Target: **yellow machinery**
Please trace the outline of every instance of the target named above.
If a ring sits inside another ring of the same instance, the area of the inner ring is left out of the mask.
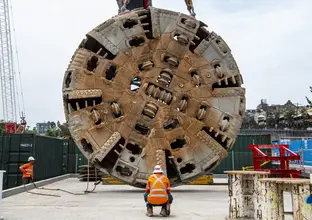
[[[245,170],[243,171],[248,170],[253,170],[254,168],[254,166],[245,166],[247,167],[242,167],[242,170]],[[261,166],[261,167],[269,163],[270,162],[272,161],[266,161],[262,163]]]
[[[198,178],[192,181],[190,181],[186,184],[189,185],[208,185],[213,183],[213,175],[211,174],[207,175],[205,175]],[[109,177],[102,178],[103,182],[103,185],[125,185],[127,184],[114,178],[109,176]]]

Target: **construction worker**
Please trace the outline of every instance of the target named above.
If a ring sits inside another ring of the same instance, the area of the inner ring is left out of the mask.
[[[168,216],[167,204],[168,206],[172,203],[173,199],[173,198],[171,194],[170,182],[168,178],[163,174],[163,171],[160,165],[156,165],[154,168],[153,175],[150,176],[147,182],[145,190],[144,199],[146,204],[147,210],[147,211],[146,215],[150,217],[153,216],[153,206],[162,206],[161,210],[160,215],[164,216]]]
[[[34,177],[33,174],[33,165],[35,161],[34,157],[30,156],[28,159],[28,163],[25,164],[19,167],[19,168],[23,174],[22,179],[22,181],[23,185],[33,182]]]

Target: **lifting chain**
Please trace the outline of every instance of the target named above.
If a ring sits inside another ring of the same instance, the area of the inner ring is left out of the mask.
[[[203,120],[206,114],[206,112],[205,108],[200,108],[198,111],[196,116],[198,120]]]
[[[183,99],[179,102],[178,107],[178,111],[184,111],[187,105],[187,100],[185,99]]]
[[[155,117],[158,110],[158,108],[155,104],[151,103],[147,103],[149,104],[146,104],[143,110],[143,114],[151,118],[154,118]]]
[[[186,6],[187,6],[187,10],[188,10],[191,16],[195,18],[196,14],[194,10],[194,8],[192,0],[185,0]]]
[[[167,88],[171,82],[172,78],[172,71],[169,69],[165,69],[162,71],[161,72],[158,77],[158,82],[161,84],[166,86]]]
[[[120,105],[118,103],[114,102],[111,104],[112,113],[113,112],[115,116],[119,116],[121,113]]]

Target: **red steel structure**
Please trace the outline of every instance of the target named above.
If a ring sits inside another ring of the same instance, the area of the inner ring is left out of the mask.
[[[6,134],[10,134],[15,133],[17,124],[13,122],[11,123],[4,123],[4,130]]]
[[[279,175],[281,177],[285,177],[298,178],[301,173],[301,170],[294,169],[290,169],[289,166],[289,161],[293,161],[297,160],[300,161],[300,155],[295,153],[287,148],[289,148],[289,145],[285,144],[277,145],[260,145],[254,144],[252,145],[248,145],[248,148],[252,150],[253,152],[254,170],[261,171],[270,171],[271,174]],[[280,161],[280,165],[279,169],[261,169],[261,163],[267,161]],[[268,155],[262,151],[260,150],[263,149],[270,150],[274,149],[275,148],[279,149],[279,156],[272,156]]]
[[[21,119],[20,124],[18,124],[15,122],[8,122],[4,123],[4,130],[6,134],[14,134],[19,133],[23,134],[25,131],[27,124],[27,123],[24,116],[22,116]]]

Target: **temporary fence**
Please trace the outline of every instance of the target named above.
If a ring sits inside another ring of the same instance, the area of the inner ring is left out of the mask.
[[[35,181],[39,181],[45,179],[50,178],[69,173],[78,173],[78,166],[88,164],[87,160],[80,151],[72,139],[61,139],[29,134],[13,134],[11,135],[4,135],[0,136],[0,170],[6,170],[4,177],[3,188],[6,189],[21,185],[22,181],[22,174],[19,169],[20,166],[28,162],[27,160],[29,156],[34,156],[36,160],[34,165]],[[252,153],[247,149],[248,144],[269,144],[271,141],[270,135],[239,135],[233,147],[228,156],[213,172],[216,173],[221,173],[225,170],[242,169],[242,166],[247,166],[252,164]]]
[[[296,140],[292,140],[288,139],[290,140],[284,140],[277,142],[273,142],[276,144],[288,144],[290,150],[301,155],[301,159],[300,163],[307,166],[312,166],[312,140],[308,139]],[[274,151],[275,154],[278,155],[278,151]]]
[[[21,185],[22,179],[21,181],[22,174],[19,168],[22,164],[28,163],[28,157],[32,155],[35,159],[35,166],[34,164],[35,175],[34,176],[36,181],[58,176],[68,172],[63,170],[64,161],[62,156],[63,152],[63,140],[55,138],[46,137],[29,134],[14,134],[12,135],[4,135],[0,136],[0,170],[6,170],[4,177],[3,187],[5,189]]]
[[[267,134],[263,134],[265,135],[240,135],[238,136],[234,145],[228,153],[228,157],[224,160],[221,163],[213,172],[215,174],[222,174],[227,170],[242,170],[242,167],[250,166],[253,165],[253,156],[252,152],[248,147],[249,144],[271,144],[271,135]],[[265,165],[270,167],[270,164]]]

